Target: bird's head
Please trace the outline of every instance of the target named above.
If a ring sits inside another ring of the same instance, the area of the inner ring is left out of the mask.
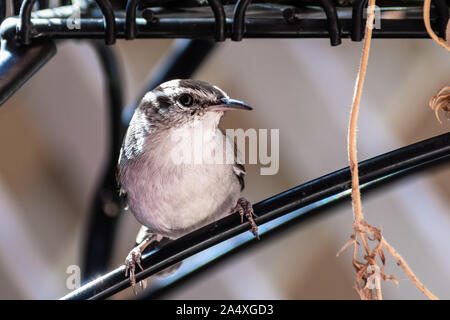
[[[253,110],[250,106],[243,102],[229,98],[225,92],[217,87],[203,81],[188,79],[182,80],[174,80],[166,82],[146,94],[141,103],[140,108],[153,126],[158,126],[164,128],[168,128],[187,124],[191,122],[209,119],[218,122],[226,110]]]

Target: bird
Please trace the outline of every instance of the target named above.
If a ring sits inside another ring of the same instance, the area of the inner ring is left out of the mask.
[[[204,81],[189,79],[177,79],[162,83],[151,91],[147,92],[134,112],[125,135],[120,152],[116,175],[120,195],[124,200],[126,209],[132,212],[142,227],[137,236],[136,245],[125,258],[125,277],[128,273],[133,290],[136,283],[136,265],[142,269],[141,260],[142,253],[150,245],[156,247],[167,240],[173,240],[226,216],[235,213],[240,214],[242,224],[245,216],[250,225],[250,231],[259,238],[257,225],[255,221],[256,215],[250,202],[240,195],[244,188],[245,169],[235,143],[218,126],[225,112],[233,110],[253,110],[249,105],[241,101],[232,99],[221,89]],[[200,143],[201,151],[195,148]],[[228,157],[228,161],[224,161],[224,154]]]

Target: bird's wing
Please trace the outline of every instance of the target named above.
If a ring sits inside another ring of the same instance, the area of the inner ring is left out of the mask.
[[[121,178],[121,171],[128,162],[140,156],[143,151],[145,138],[150,132],[150,125],[145,117],[144,113],[138,106],[131,120],[123,141],[120,151],[116,173],[116,180],[119,190],[119,196],[121,200],[121,204],[125,209],[128,204],[126,190],[122,187],[120,182]]]
[[[241,186],[241,191],[245,188],[245,184],[244,179],[246,173],[245,171],[245,167],[241,164],[236,163],[236,164],[233,165],[233,170]]]
[[[120,166],[117,166],[116,175],[116,181],[118,189],[119,200],[120,206],[121,208],[127,210],[128,208],[128,200],[127,193],[124,188],[123,189],[119,179],[120,173]]]

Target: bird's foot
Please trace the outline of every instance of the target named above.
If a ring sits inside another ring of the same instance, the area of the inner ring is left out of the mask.
[[[248,221],[249,222],[251,227],[250,231],[259,239],[258,228],[258,227],[254,219],[257,215],[254,212],[252,205],[249,201],[244,198],[240,198],[237,203],[235,210],[240,214],[241,218],[241,223],[245,222],[244,221],[244,215]]]
[[[141,264],[141,257],[142,253],[141,251],[141,247],[138,246],[131,250],[125,260],[125,277],[127,277],[129,272],[129,277],[132,288],[135,294],[137,294],[135,287],[136,283],[136,265],[140,267],[141,271],[143,268]],[[146,289],[146,280],[142,280],[139,284],[142,289]]]

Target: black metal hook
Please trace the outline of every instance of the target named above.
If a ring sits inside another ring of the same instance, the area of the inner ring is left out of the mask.
[[[110,45],[115,43],[117,32],[117,25],[116,27],[114,12],[111,3],[107,0],[95,0],[101,11],[104,17],[105,23],[105,40],[106,44]],[[20,8],[20,19],[21,23],[18,27],[18,32],[21,42],[26,45],[30,44],[31,28],[32,28],[31,19],[31,14],[34,4],[37,0],[24,0]]]
[[[334,46],[341,44],[341,28],[339,20],[337,15],[337,11],[331,0],[321,0],[321,5],[326,15],[327,19],[327,26],[331,45]],[[285,20],[289,23],[295,23],[298,19],[295,15],[299,12],[299,8],[295,7],[293,8],[288,8],[283,11],[283,16]]]
[[[321,5],[327,17],[327,25],[329,33],[331,46],[335,46],[341,44],[341,29],[338,17],[336,8],[333,4],[331,0],[321,0]],[[245,11],[252,0],[239,0],[235,8],[233,16],[232,35],[232,40],[237,41],[241,41],[243,37],[245,30]]]
[[[226,16],[225,13],[223,5],[221,1],[222,0],[209,0],[208,3],[209,3],[214,14],[215,20],[215,40],[218,41],[225,41]]]
[[[352,26],[351,39],[354,41],[360,41],[363,39],[364,33],[364,10],[368,3],[368,0],[355,0],[352,11]]]
[[[136,9],[138,5],[140,2],[140,0],[129,0],[127,3],[126,7],[126,11],[125,32],[125,39],[130,40],[135,39],[137,31],[136,28]]]
[[[245,31],[245,12],[247,8],[251,1],[252,0],[239,0],[236,5],[234,10],[233,17],[232,30],[232,34],[231,39],[234,41],[241,41],[243,37],[243,35]]]
[[[334,46],[341,44],[341,28],[337,14],[337,11],[335,6],[333,5],[332,0],[321,0],[321,5],[325,12],[327,19],[327,25],[329,33],[330,41],[331,45]]]

